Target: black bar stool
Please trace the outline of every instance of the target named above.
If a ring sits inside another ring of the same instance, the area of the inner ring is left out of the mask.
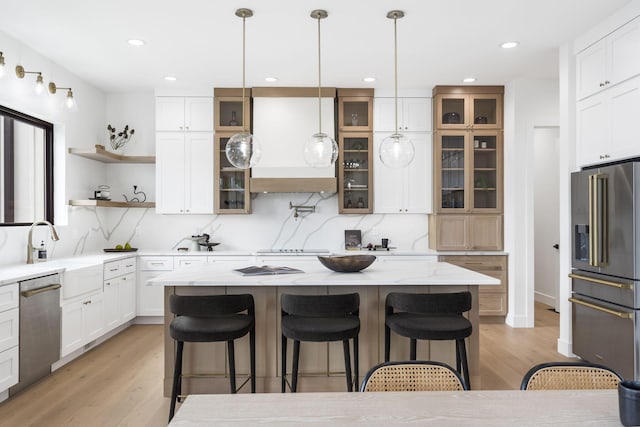
[[[236,385],[234,349],[234,340],[249,334],[250,344],[251,393],[255,393],[256,386],[255,367],[255,325],[254,302],[253,296],[249,294],[223,295],[191,296],[170,295],[170,311],[177,316],[170,322],[170,335],[177,343],[169,422],[173,417],[178,396],[181,392],[182,359],[184,342],[217,342],[226,341],[229,359],[229,372],[231,393],[237,393]]]
[[[385,362],[389,361],[390,355],[390,331],[392,330],[399,335],[410,338],[410,360],[416,360],[416,343],[417,339],[426,340],[456,340],[456,369],[464,378],[466,384],[470,387],[469,375],[465,341],[472,333],[472,323],[462,315],[471,309],[472,303],[471,293],[466,291],[457,293],[416,294],[410,293],[389,293],[386,298],[385,309]]]
[[[347,391],[353,391],[353,385],[349,345],[349,339],[353,339],[355,382],[355,389],[358,390],[358,374],[359,370],[358,357],[358,336],[360,328],[359,313],[359,293],[339,295],[299,295],[283,294],[281,298],[282,363],[282,376],[281,391],[285,393],[286,383],[286,370],[287,338],[294,340],[291,391],[297,392],[298,368],[300,341],[321,342],[343,341],[347,386]]]

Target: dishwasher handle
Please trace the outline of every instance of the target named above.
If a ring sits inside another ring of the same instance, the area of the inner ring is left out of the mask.
[[[52,284],[47,286],[31,290],[21,292],[21,295],[26,298],[45,292],[59,289],[62,286],[59,284]]]

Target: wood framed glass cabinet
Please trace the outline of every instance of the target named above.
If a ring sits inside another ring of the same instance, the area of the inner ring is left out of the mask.
[[[215,204],[214,211],[218,214],[229,213],[242,214],[251,212],[249,186],[250,169],[239,169],[232,165],[228,160],[225,151],[227,143],[234,133],[228,133],[216,132],[214,139],[214,168]]]

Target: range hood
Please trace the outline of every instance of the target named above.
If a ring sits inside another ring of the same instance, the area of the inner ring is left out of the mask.
[[[262,158],[257,166],[252,168],[250,183],[250,192],[337,192],[336,167],[322,168],[313,168],[306,165],[303,154],[304,143],[314,134],[318,132],[318,88],[253,88],[253,133],[262,145]],[[322,88],[322,131],[335,138],[335,88]]]

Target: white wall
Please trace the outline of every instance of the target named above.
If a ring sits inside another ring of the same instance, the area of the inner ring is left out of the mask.
[[[505,186],[505,249],[509,254],[509,311],[506,320],[509,325],[517,327],[534,327],[534,300],[533,231],[534,227],[533,202],[533,182],[534,172],[532,163],[534,126],[557,126],[559,122],[559,92],[557,80],[532,80],[518,79],[505,84],[505,120],[504,141],[505,153],[504,160],[505,172],[504,176]]]
[[[0,104],[9,108],[23,112],[54,124],[55,146],[54,196],[56,200],[55,224],[61,239],[56,243],[48,239],[48,231],[46,227],[38,227],[34,233],[34,241],[46,240],[50,256],[59,257],[75,253],[80,236],[93,226],[93,222],[81,211],[69,209],[66,202],[70,195],[78,195],[88,181],[104,180],[104,168],[97,167],[88,164],[81,159],[66,154],[67,148],[77,146],[93,146],[103,135],[102,129],[105,121],[105,95],[53,61],[39,54],[18,41],[0,32],[0,45],[6,59],[5,74],[0,80]],[[0,227],[0,265],[23,263],[26,259],[27,235],[28,227]],[[59,86],[72,87],[80,111],[71,114],[63,106],[65,92],[60,92],[55,96],[49,96],[46,92],[39,96],[32,91],[36,76],[29,74],[23,79],[17,79],[14,70],[16,65],[22,65],[26,70],[42,72],[46,85],[52,80]],[[99,248],[98,243],[88,242],[87,247]]]

